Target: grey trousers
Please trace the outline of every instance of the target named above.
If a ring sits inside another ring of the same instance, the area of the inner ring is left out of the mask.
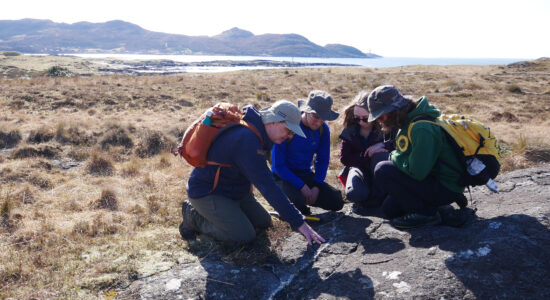
[[[370,178],[366,177],[362,170],[355,167],[351,167],[347,176],[345,191],[346,199],[353,203],[361,203],[367,200],[369,196],[370,190]]]
[[[382,152],[374,155],[371,159],[368,169],[362,169],[355,167],[351,167],[348,174],[346,182],[345,191],[346,198],[351,202],[360,204],[367,207],[375,207],[381,204],[382,200],[377,197],[379,192],[373,184],[374,170],[377,164],[381,162],[389,160],[389,152]]]
[[[192,220],[197,230],[201,233],[212,237],[218,240],[227,242],[246,243],[250,242],[255,239],[256,235],[255,228],[268,228],[271,224],[271,217],[264,207],[257,201],[252,193],[247,196],[239,200],[235,200],[218,195],[208,195],[204,197],[195,199],[190,197],[189,200],[198,214],[193,214],[194,220]]]

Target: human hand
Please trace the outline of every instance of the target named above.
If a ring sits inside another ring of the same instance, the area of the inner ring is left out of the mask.
[[[371,146],[366,149],[363,155],[364,157],[368,156],[370,158],[377,153],[386,152],[388,152],[388,150],[384,148],[384,144],[382,143],[378,143],[376,144]]]
[[[319,193],[320,191],[318,187],[314,187],[311,189],[312,193],[311,202],[306,204],[310,205],[313,205],[316,201],[318,199]]]
[[[308,242],[309,245],[312,245],[312,241],[318,244],[321,244],[325,242],[325,239],[322,237],[316,232],[305,222],[298,228],[299,232],[305,237]]]
[[[307,184],[303,184],[305,185],[300,189],[300,191],[304,198],[305,202],[305,204],[310,204],[308,203],[312,202],[313,193],[312,191]]]

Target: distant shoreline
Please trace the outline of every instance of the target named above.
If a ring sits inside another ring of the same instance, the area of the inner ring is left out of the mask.
[[[60,55],[26,54],[10,51],[0,52],[0,76],[6,78],[52,76],[50,68],[56,67],[55,76],[69,76],[112,75],[116,74],[127,75],[164,75],[190,73],[214,73],[251,70],[321,68],[385,68],[413,66],[439,66],[443,67],[454,66],[503,66],[514,63],[521,63],[527,61],[518,59],[453,59],[431,58],[371,58],[361,59],[339,58],[283,57],[231,56],[168,55],[91,54],[68,54]]]
[[[437,65],[441,66],[450,65],[505,65],[521,61],[527,61],[531,59],[513,58],[425,58],[403,57],[356,58],[332,58],[310,57],[287,57],[265,56],[235,56],[213,55],[155,55],[98,53],[96,54],[65,54],[59,56],[70,56],[91,59],[96,59],[128,61],[171,60],[177,62],[183,62],[187,63],[196,62],[231,61],[255,61],[262,62],[269,61],[311,64],[312,67],[329,65],[336,66],[354,66],[375,68],[398,67],[412,65]],[[297,67],[303,67],[298,65]]]

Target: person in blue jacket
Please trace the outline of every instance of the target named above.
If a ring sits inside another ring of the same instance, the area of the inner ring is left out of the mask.
[[[288,199],[275,182],[266,161],[266,152],[271,150],[273,144],[280,144],[295,134],[305,136],[299,125],[301,115],[297,107],[289,101],[281,100],[259,111],[252,106],[245,106],[243,120],[255,127],[263,138],[263,143],[251,129],[243,126],[233,126],[223,130],[212,143],[207,154],[207,160],[230,165],[220,168],[217,186],[213,189],[218,166],[208,165],[203,168],[194,168],[188,179],[187,192],[189,199],[182,204],[183,220],[180,225],[180,233],[185,240],[199,232],[221,241],[236,243],[248,243],[256,238],[256,228],[268,228],[271,224],[271,216],[255,198],[252,192],[252,184],[256,187],[269,203],[291,227],[303,234],[309,244],[313,242],[320,244],[326,241],[304,221],[304,217]]]
[[[300,126],[305,136],[295,136],[289,141],[275,145],[272,150],[272,171],[279,180],[278,183],[294,205],[305,215],[311,214],[308,205],[334,211],[340,210],[343,206],[342,192],[325,182],[330,156],[330,130],[325,121],[333,121],[340,115],[332,110],[333,99],[326,91],[314,90],[309,93],[307,100],[298,100],[298,106],[302,112]]]

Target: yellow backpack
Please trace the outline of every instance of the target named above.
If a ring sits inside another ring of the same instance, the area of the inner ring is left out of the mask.
[[[457,170],[462,175],[459,184],[466,186],[473,186],[486,184],[490,179],[494,179],[498,174],[501,160],[500,149],[498,141],[489,128],[480,122],[461,115],[451,114],[449,115],[443,114],[438,118],[419,118],[412,121],[408,128],[407,135],[410,142],[411,138],[410,134],[414,124],[421,122],[426,122],[441,127],[459,160],[463,166],[463,170]]]

